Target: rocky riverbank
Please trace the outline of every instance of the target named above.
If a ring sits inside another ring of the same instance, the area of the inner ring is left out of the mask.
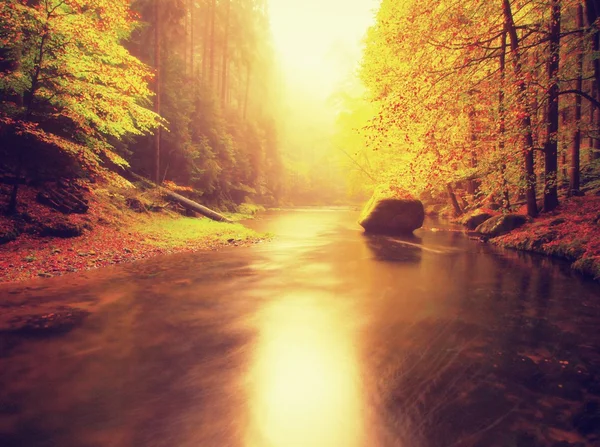
[[[463,217],[461,221],[467,228],[490,243],[497,246],[541,254],[565,260],[571,263],[573,270],[600,281],[600,195],[593,193],[585,196],[565,199],[557,209],[533,219],[519,213],[504,215],[488,210],[479,210],[471,215]]]

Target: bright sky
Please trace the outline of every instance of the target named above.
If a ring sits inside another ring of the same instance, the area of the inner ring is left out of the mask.
[[[325,98],[335,91],[335,85],[346,76],[360,58],[360,43],[367,29],[373,22],[375,10],[381,0],[269,0],[269,8],[273,37],[285,77],[292,86],[305,90],[309,88],[315,95]]]

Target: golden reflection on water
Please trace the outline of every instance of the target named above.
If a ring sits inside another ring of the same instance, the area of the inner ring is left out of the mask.
[[[258,319],[260,334],[250,375],[249,388],[251,427],[248,434],[247,447],[324,447],[339,446],[350,447],[363,445],[363,408],[359,377],[359,366],[350,319],[342,312],[330,305],[335,298],[310,293],[287,297],[271,304],[262,311]]]

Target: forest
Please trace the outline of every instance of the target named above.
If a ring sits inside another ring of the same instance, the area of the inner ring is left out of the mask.
[[[193,188],[207,203],[240,202],[250,193],[261,201],[271,203],[281,190],[282,161],[277,146],[277,80],[270,42],[264,1],[242,0],[218,1],[66,1],[42,0],[38,1],[2,1],[0,16],[1,98],[2,166],[7,176],[34,178],[41,181],[58,177],[97,179],[112,179],[126,167],[160,184],[167,181]],[[8,210],[16,210],[17,180]]]
[[[423,191],[450,196],[455,215],[474,205],[491,204],[510,210],[524,204],[529,217],[554,210],[563,198],[582,194],[582,180],[597,182],[600,163],[600,73],[598,19],[600,4],[594,1],[495,1],[491,2],[438,0],[425,2],[383,0],[376,16],[376,22],[367,33],[363,58],[356,81],[341,97],[342,112],[338,119],[338,138],[355,156],[352,184],[363,185],[383,182],[420,195]]]

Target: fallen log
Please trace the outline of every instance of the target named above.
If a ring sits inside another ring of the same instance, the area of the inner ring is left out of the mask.
[[[188,210],[194,211],[213,220],[221,222],[232,223],[232,221],[219,213],[208,208],[198,203],[165,188],[157,185],[149,180],[131,171],[126,172],[133,178],[149,186],[158,188],[163,194],[173,201],[179,204]]]
[[[223,222],[232,223],[232,221],[228,219],[224,216],[198,203],[184,197],[165,188],[161,187],[161,191],[170,199],[178,203],[188,210],[194,211],[200,214],[213,220]]]

